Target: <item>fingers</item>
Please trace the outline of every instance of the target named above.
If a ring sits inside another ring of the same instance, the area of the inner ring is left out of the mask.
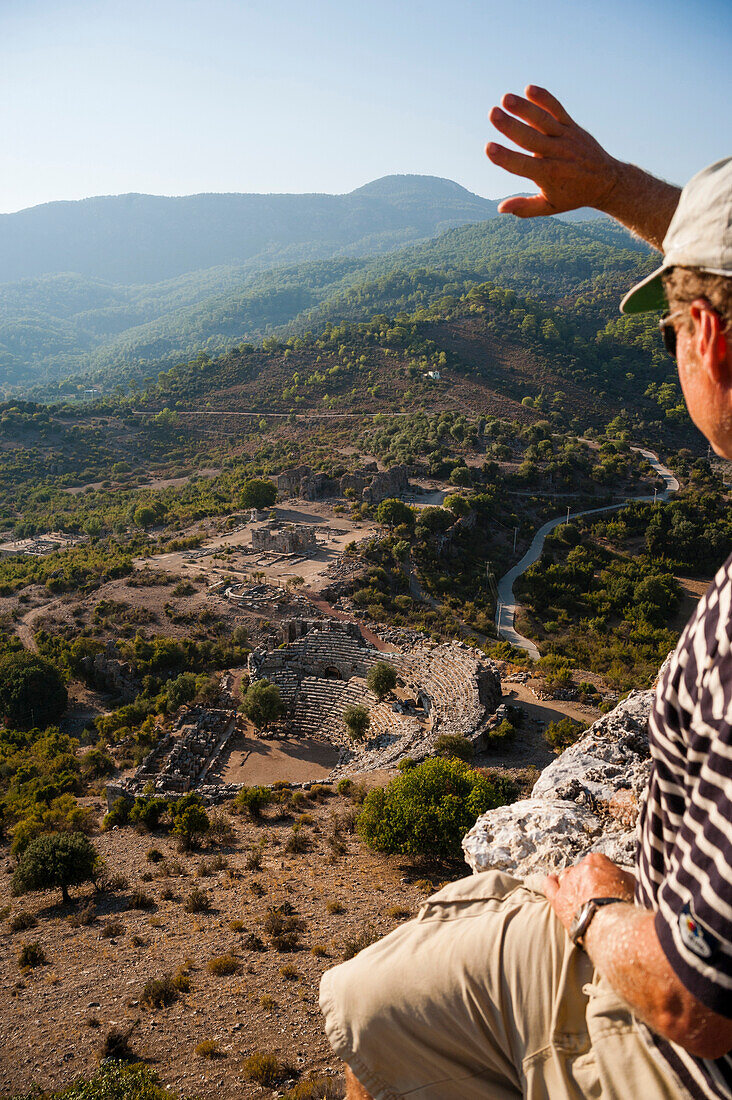
[[[509,93],[503,96],[501,104],[504,109],[522,120],[541,133],[553,137],[559,137],[563,132],[563,127],[553,115],[539,106],[520,96]]]
[[[498,213],[503,214],[512,214],[518,217],[527,218],[542,216],[549,216],[556,213],[556,209],[549,203],[543,195],[538,194],[531,196],[516,196],[502,201],[498,207]]]
[[[494,142],[490,142],[486,147],[486,154],[492,163],[514,174],[536,180],[538,171],[541,171],[542,159],[525,155],[506,148]]]
[[[573,123],[573,120],[558,100],[544,88],[534,85],[528,85],[525,90],[525,94],[531,102],[551,115],[562,125],[568,125]]]
[[[552,152],[552,138],[533,126],[526,125],[497,107],[493,107],[489,115],[489,119],[495,128],[506,137],[529,152],[548,155]]]

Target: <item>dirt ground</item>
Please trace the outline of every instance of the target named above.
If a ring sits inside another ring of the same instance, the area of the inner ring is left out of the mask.
[[[272,1052],[291,1063],[295,1075],[340,1070],[323,1034],[316,993],[321,973],[341,960],[349,940],[385,934],[410,915],[448,872],[427,875],[398,859],[371,854],[350,831],[355,805],[337,795],[279,818],[271,808],[260,825],[234,817],[234,842],[220,849],[184,854],[163,831],[153,835],[120,828],[94,839],[110,870],[126,881],[114,893],[95,896],[90,886],[73,890],[75,904],[63,908],[56,893],[11,898],[9,875],[0,876],[0,1076],[0,1097],[35,1088],[59,1087],[94,1071],[101,1044],[110,1028],[134,1028],[130,1043],[170,1087],[203,1100],[245,1100],[274,1094],[245,1080],[242,1061],[256,1051]],[[262,924],[268,908],[289,904],[304,924],[298,949],[284,953],[273,948]],[[191,988],[166,1008],[146,1009],[141,998],[146,982],[185,968]],[[17,963],[21,945],[28,942],[40,943],[48,962],[23,972]],[[290,855],[284,847],[298,818],[308,839],[308,852]],[[206,968],[210,959],[231,952],[238,968],[230,976],[216,976]],[[194,887],[204,890],[213,905],[210,912],[188,913],[184,904]],[[33,928],[11,933],[10,919],[22,910],[37,921]],[[216,1040],[220,1055],[209,1061],[197,1055],[194,1048],[204,1040]],[[88,904],[91,924],[73,927],[73,918]],[[251,932],[263,941],[264,950],[251,950],[247,938]],[[150,909],[137,908],[136,890],[148,896]],[[261,869],[246,869],[253,852],[261,854]],[[334,846],[330,841],[335,818],[343,825]],[[145,854],[155,847],[165,862],[150,862]],[[458,865],[449,877],[459,877],[466,870]]]
[[[319,549],[309,557],[293,557],[251,550],[252,530],[266,526],[267,521],[242,522],[241,526],[231,532],[214,536],[204,541],[200,550],[177,552],[155,556],[156,567],[185,576],[203,574],[211,584],[225,577],[233,576],[240,580],[255,572],[262,574],[266,583],[284,585],[294,577],[300,577],[315,591],[327,584],[327,571],[337,562],[348,543],[369,537],[377,532],[379,526],[372,521],[354,520],[345,514],[337,514],[332,503],[295,501],[279,505],[273,509],[279,524],[304,524],[327,526],[330,530],[318,532]],[[227,550],[233,550],[224,557],[215,556]],[[201,555],[201,549],[209,552]],[[142,558],[136,565],[142,565]]]
[[[306,782],[324,778],[338,762],[339,752],[333,745],[309,738],[288,738],[281,740],[268,740],[249,734],[235,736],[229,743],[217,766],[211,768],[208,774],[209,781],[217,782],[270,785],[279,780],[295,783]]]

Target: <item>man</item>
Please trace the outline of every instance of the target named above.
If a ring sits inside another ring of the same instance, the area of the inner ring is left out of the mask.
[[[649,725],[653,770],[640,821],[636,876],[594,853],[559,876],[547,876],[541,895],[501,872],[487,872],[450,885],[429,899],[419,916],[324,977],[320,996],[330,1043],[347,1063],[348,1098],[431,1100],[633,1098],[644,1100],[732,1096],[732,556],[702,598],[658,687]],[[668,350],[675,355],[690,415],[719,454],[732,458],[732,157],[696,175],[683,192],[609,156],[545,90],[530,85],[524,97],[508,96],[490,114],[494,126],[526,153],[491,142],[486,151],[492,162],[536,182],[539,194],[506,200],[499,209],[527,218],[590,205],[608,213],[664,251],[663,265],[628,294],[621,305],[627,313],[667,307],[661,326]]]

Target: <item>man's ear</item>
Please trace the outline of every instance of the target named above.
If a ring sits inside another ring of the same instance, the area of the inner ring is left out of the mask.
[[[690,316],[693,326],[692,338],[699,363],[706,371],[711,380],[718,385],[732,389],[732,341],[728,340],[722,320],[717,312],[703,299],[696,299],[690,305]]]

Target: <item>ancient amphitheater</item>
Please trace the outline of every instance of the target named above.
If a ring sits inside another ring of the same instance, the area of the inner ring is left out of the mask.
[[[338,749],[337,760],[329,778],[392,766],[405,756],[418,760],[430,755],[440,734],[462,734],[479,746],[501,700],[500,680],[495,664],[462,642],[436,644],[414,632],[389,631],[378,638],[378,646],[367,640],[356,623],[323,619],[290,623],[289,636],[301,635],[280,648],[254,650],[249,659],[250,680],[265,678],[278,686],[288,710],[284,719],[266,733],[267,737],[293,742],[318,742]],[[130,778],[108,788],[108,800],[144,792],[175,796],[194,788],[209,802],[220,802],[235,795],[241,785],[227,781],[225,758],[233,739],[242,736],[242,722],[230,697],[229,704],[212,709],[189,708]],[[358,746],[350,739],[342,719],[345,708],[356,703],[365,706],[370,714],[369,740]],[[370,668],[380,660],[391,665],[397,674],[396,688],[380,702],[365,683]]]

